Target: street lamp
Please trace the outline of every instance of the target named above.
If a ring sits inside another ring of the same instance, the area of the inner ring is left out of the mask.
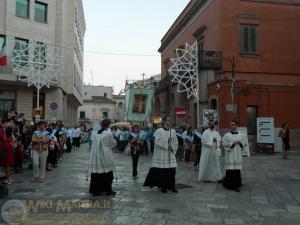
[[[227,61],[231,63],[232,70],[231,68],[232,76],[231,93],[232,101],[232,119],[237,119],[237,110],[236,89],[236,79],[235,62],[235,58],[233,55],[232,58],[226,58],[228,57],[223,58],[223,61]]]

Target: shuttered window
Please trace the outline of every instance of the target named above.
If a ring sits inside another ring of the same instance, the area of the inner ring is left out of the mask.
[[[254,55],[258,54],[258,27],[255,25],[240,25],[240,42],[241,54],[247,54]]]

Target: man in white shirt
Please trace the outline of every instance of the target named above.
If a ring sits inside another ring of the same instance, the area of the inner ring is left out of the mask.
[[[73,134],[74,136],[73,135],[74,146],[76,147],[80,147],[81,130],[77,125],[76,125],[75,125]]]

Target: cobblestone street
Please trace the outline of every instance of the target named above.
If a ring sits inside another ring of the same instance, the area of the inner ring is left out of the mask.
[[[149,189],[142,186],[150,164],[151,156],[141,156],[138,169],[139,173],[137,179],[133,179],[131,175],[131,158],[123,153],[115,153],[115,159],[117,166],[118,181],[114,181],[113,186],[118,195],[111,197],[102,196],[94,197],[88,193],[89,184],[86,180],[87,174],[87,162],[89,158],[89,152],[87,144],[83,144],[81,148],[69,154],[65,154],[63,160],[55,171],[47,172],[46,183],[38,184],[30,183],[32,171],[26,168],[23,174],[13,175],[14,183],[9,186],[9,197],[1,200],[3,218],[8,218],[3,209],[14,200],[21,200],[27,209],[19,224],[94,224],[159,225],[194,225],[198,224],[209,225],[246,225],[250,224],[289,225],[300,224],[300,153],[292,153],[289,160],[282,160],[280,154],[268,155],[254,155],[250,158],[244,158],[244,167],[242,175],[244,185],[239,193],[223,189],[222,184],[210,183],[201,183],[197,181],[197,172],[192,169],[184,162],[178,163],[176,181],[179,194],[169,192],[165,194],[160,192],[155,188]],[[7,224],[2,220],[2,224]]]

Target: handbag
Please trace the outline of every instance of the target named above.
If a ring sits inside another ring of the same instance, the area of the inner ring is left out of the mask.
[[[197,154],[195,150],[192,150],[189,157],[189,161],[194,162],[196,162],[198,157],[197,158]]]
[[[124,152],[126,155],[130,155],[131,153],[131,149],[130,144],[126,144],[128,145],[126,146]]]

